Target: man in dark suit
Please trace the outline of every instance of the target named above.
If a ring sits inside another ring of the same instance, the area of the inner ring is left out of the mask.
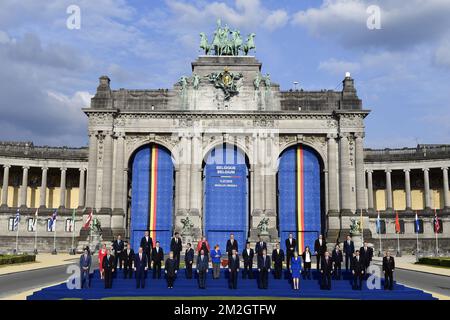
[[[270,272],[271,268],[271,260],[269,256],[267,254],[267,250],[263,248],[262,253],[258,258],[258,261],[257,266],[258,264],[259,280],[258,285],[259,289],[267,289],[268,287],[268,276]]]
[[[384,258],[383,256],[383,267],[382,267],[384,274],[384,280],[385,278],[384,285],[384,290],[393,290],[393,275],[395,268],[395,262],[393,257],[391,256],[389,251],[386,251],[386,254]]]
[[[115,260],[115,264],[116,268],[122,270],[122,255],[124,248],[124,243],[122,239],[121,240],[121,235],[118,235],[116,240],[114,241],[113,242],[113,247]]]
[[[232,289],[237,289],[237,281],[240,264],[236,249],[232,249],[231,254],[231,255],[228,262],[229,278],[229,288]]]
[[[192,269],[194,258],[194,249],[192,249],[191,244],[192,243],[187,243],[187,248],[185,251],[185,256],[184,260],[185,262],[185,266],[186,278],[188,279],[192,279]]]
[[[140,247],[138,252],[139,253],[135,255],[134,265],[134,269],[136,278],[136,286],[138,289],[141,288],[145,288],[145,275],[148,268],[147,255],[143,252],[143,248],[141,247]]]
[[[206,289],[206,276],[209,268],[209,264],[208,257],[203,249],[201,249],[199,254],[197,258],[197,265],[196,265],[198,276],[198,284],[200,289]]]
[[[170,249],[173,253],[174,258],[176,261],[176,265],[177,271],[179,268],[180,258],[180,254],[182,250],[182,240],[179,233],[177,232],[175,232],[174,236],[171,241],[170,245]]]
[[[321,266],[320,270],[322,278],[322,285],[321,289],[330,290],[331,290],[331,276],[333,269],[332,259],[331,258],[328,251],[325,251],[324,255],[321,262]]]
[[[125,250],[124,251],[122,257],[123,255],[124,271],[124,275],[125,279],[129,278],[130,280],[132,277],[133,269],[134,255],[134,251],[131,247],[131,244],[128,243]]]
[[[360,254],[359,250],[355,250],[355,255],[352,260],[352,266],[351,266],[353,278],[352,286],[355,291],[355,289],[362,290],[362,281],[365,269],[363,260]]]
[[[295,237],[294,239],[292,233],[289,233],[288,239],[285,240],[286,250],[286,264],[288,271],[290,268],[290,264],[291,260],[294,255],[294,253],[297,249],[296,250],[297,244]],[[303,248],[299,248],[299,252],[302,252],[300,251],[304,249]]]
[[[157,279],[156,278],[160,279],[161,277],[161,264],[164,259],[164,254],[163,250],[160,246],[160,242],[156,240],[155,247],[152,251],[153,274],[153,279]]]
[[[106,256],[103,258],[102,265],[104,272],[105,289],[109,289],[112,288],[112,277],[115,270],[115,260],[114,256],[111,255],[109,250],[106,251]]]
[[[319,270],[321,266],[321,264],[320,262],[324,255],[327,249],[326,242],[322,235],[320,234],[318,239],[315,240],[314,247],[314,252],[316,256],[317,266],[317,270]]]
[[[332,259],[334,270],[334,276],[336,280],[340,280],[341,278],[341,265],[343,261],[343,255],[339,245],[338,243],[335,247],[335,248],[332,253]]]
[[[257,255],[258,256],[262,256],[263,250],[266,250],[267,252],[267,246],[266,241],[265,243],[260,235],[259,237],[259,241],[256,243],[255,248],[255,252]]]
[[[372,260],[373,254],[373,249],[370,247],[368,247],[368,244],[365,240],[363,246],[363,247],[360,248],[360,255],[364,263],[364,275],[367,276],[367,268],[369,267]]]
[[[347,272],[349,270],[349,266],[351,269],[351,265],[355,250],[354,243],[352,240],[350,235],[347,235],[347,238],[345,242],[344,243],[345,263],[345,267]]]
[[[140,243],[140,247],[144,248],[143,249],[143,251],[146,256],[148,264],[148,267],[150,267],[151,263],[151,255],[153,247],[153,241],[151,237],[149,235],[149,231],[145,231],[144,238],[143,236]]]
[[[272,253],[272,261],[274,265],[274,278],[277,279],[281,279],[282,275],[282,264],[284,260],[284,253],[282,249],[280,249],[280,245],[281,244],[277,243],[275,248]]]
[[[242,278],[245,279],[248,277],[249,279],[253,279],[253,271],[252,267],[253,265],[254,251],[250,246],[250,242],[246,242],[246,248],[244,249],[242,253],[242,257],[244,262],[244,270],[242,274]]]
[[[238,242],[234,239],[234,235],[232,232],[230,235],[230,239],[227,240],[226,247],[226,252],[228,256],[228,258],[230,258],[232,254],[232,250],[236,250],[237,253],[238,251]]]
[[[90,283],[89,279],[90,269],[92,261],[91,255],[89,254],[89,250],[87,246],[84,250],[84,253],[80,256],[80,260],[79,265],[80,263],[81,277],[81,288],[88,288],[90,287]]]

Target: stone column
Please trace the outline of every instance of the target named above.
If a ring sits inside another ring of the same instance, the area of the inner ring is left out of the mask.
[[[29,168],[28,166],[24,166],[23,169],[23,173],[21,189],[20,188],[21,192],[20,202],[19,206],[22,207],[26,207],[27,201],[27,195],[28,177],[28,172]]]
[[[358,212],[366,209],[365,200],[365,181],[364,160],[364,156],[363,143],[364,133],[355,133],[355,170],[356,192],[356,208]]]
[[[410,174],[410,169],[404,169],[405,177],[405,184],[406,202],[406,211],[411,212],[412,212],[412,202],[411,193]]]
[[[9,178],[9,170],[11,166],[9,165],[4,165],[3,168],[4,172],[3,173],[2,195],[1,200],[1,206],[3,207],[7,207],[8,190]]]
[[[80,171],[79,180],[79,191],[78,208],[84,208],[85,206],[85,173],[86,169],[84,168],[80,168],[79,171]]]
[[[102,183],[102,188],[101,211],[103,214],[107,214],[111,213],[112,203],[111,204],[112,184],[112,177],[113,155],[113,140],[111,131],[105,131],[104,144],[103,166]]]
[[[261,199],[261,181],[260,168],[258,163],[259,161],[258,152],[259,154],[258,141],[258,133],[254,133],[252,138],[253,144],[253,161],[251,169],[252,179],[252,194],[251,196],[253,200],[253,211],[257,210],[259,212],[263,207]]]
[[[188,145],[188,138],[187,134],[181,134],[181,140],[182,156],[180,157],[179,174],[179,181],[180,185],[179,192],[179,197],[178,204],[179,202],[178,213],[179,215],[185,214],[188,208],[189,204],[189,199],[188,195],[189,189],[189,183],[188,179],[189,171],[190,155]]]
[[[48,168],[46,167],[42,167],[41,184],[40,193],[40,197],[39,208],[45,208],[46,206],[46,198],[47,180]]]
[[[88,167],[87,175],[86,202],[86,208],[94,208],[95,206],[97,183],[97,155],[98,141],[97,132],[93,131],[89,131],[89,144]]]
[[[123,202],[124,182],[124,177],[123,172],[125,168],[124,161],[124,154],[125,140],[124,142],[125,137],[123,133],[118,133],[116,137],[117,137],[117,148],[115,153],[116,159],[115,171],[114,180],[114,194],[115,192],[114,201],[114,208],[113,213],[116,213],[120,215],[124,214],[123,207]]]
[[[349,152],[349,148],[348,133],[341,133],[340,136],[339,146],[340,150],[340,186],[341,204],[340,208],[342,213],[351,214],[351,187],[349,171],[350,170],[349,165],[350,165]]]
[[[448,173],[448,169],[447,167],[443,167],[442,169],[443,175],[443,184],[444,202],[444,210],[446,211],[450,211],[450,205],[449,186]]]
[[[191,159],[190,182],[190,211],[191,215],[198,215],[201,207],[201,196],[202,188],[201,184],[202,166],[202,156],[201,135],[196,132],[192,138],[191,145]]]
[[[368,197],[368,210],[373,212],[374,210],[375,212],[374,203],[373,184],[373,170],[367,170],[367,179]]]
[[[387,169],[385,170],[386,178],[386,211],[393,211],[393,202],[392,193],[391,174],[391,169]]]
[[[328,164],[328,213],[338,213],[339,207],[338,191],[337,162],[336,156],[337,152],[336,134],[327,134],[327,142]]]
[[[422,168],[424,175],[424,194],[425,202],[424,204],[425,210],[431,210],[430,186],[429,179],[429,168],[424,168],[423,170]]]
[[[264,159],[265,163],[264,164],[265,190],[265,212],[270,215],[274,215],[276,210],[276,172],[273,171],[271,158],[266,152],[266,156]],[[274,143],[274,139],[273,135],[269,135],[265,140],[266,150],[275,150]]]
[[[63,167],[59,170],[61,170],[60,187],[60,204],[59,208],[65,208],[66,192],[66,168]]]
[[[114,184],[114,202],[111,220],[111,228],[118,233],[122,233],[125,226],[124,223],[124,216],[125,214],[123,206],[123,193],[127,191],[124,190],[124,172],[125,166],[124,162],[125,144],[125,137],[124,133],[117,133],[116,137],[117,141],[115,153],[116,161],[115,167]]]

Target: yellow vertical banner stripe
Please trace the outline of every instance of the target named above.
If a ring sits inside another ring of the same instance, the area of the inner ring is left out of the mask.
[[[157,155],[158,157],[157,147],[153,144],[151,151],[151,157],[150,180],[150,205],[149,220],[149,224],[150,234],[154,242],[156,241],[156,204],[157,196],[156,198],[157,192]]]

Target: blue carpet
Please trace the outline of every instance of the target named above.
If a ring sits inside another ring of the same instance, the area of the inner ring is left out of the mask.
[[[188,297],[209,296],[252,297],[271,297],[335,299],[392,300],[431,300],[435,299],[428,293],[396,283],[393,291],[377,290],[369,290],[363,281],[363,290],[351,290],[351,273],[344,273],[343,280],[332,280],[332,290],[320,290],[317,271],[313,271],[313,280],[306,280],[300,279],[300,291],[293,291],[290,283],[287,279],[275,280],[271,274],[269,278],[269,286],[267,290],[258,289],[256,278],[251,280],[243,280],[240,273],[238,281],[238,289],[232,290],[228,288],[228,272],[222,271],[220,280],[213,280],[211,269],[208,275],[206,284],[207,288],[203,290],[197,288],[197,279],[186,279],[184,270],[180,270],[173,289],[168,289],[164,278],[157,280],[151,278],[151,272],[149,271],[145,289],[136,289],[136,279],[123,279],[123,273],[119,271],[119,278],[115,278],[111,289],[104,289],[104,283],[100,278],[97,269],[91,277],[91,285],[90,289],[74,290],[69,290],[65,283],[39,290],[26,298],[30,300],[54,300],[66,298],[99,299],[110,297],[149,297],[154,296],[163,297]]]

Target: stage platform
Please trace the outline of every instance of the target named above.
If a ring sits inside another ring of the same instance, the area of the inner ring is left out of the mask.
[[[234,290],[228,288],[228,276],[227,271],[222,270],[220,279],[212,280],[212,270],[209,271],[206,284],[207,289],[198,289],[197,279],[186,279],[184,270],[181,269],[175,282],[173,289],[168,289],[163,274],[161,279],[152,279],[152,272],[148,273],[145,289],[136,289],[136,279],[123,279],[123,272],[119,271],[118,277],[113,280],[112,289],[104,289],[104,282],[100,279],[98,269],[91,276],[91,285],[90,289],[69,290],[65,283],[45,288],[34,293],[26,298],[30,300],[88,299],[103,299],[107,298],[134,299],[165,297],[175,299],[181,297],[191,298],[200,297],[247,297],[314,299],[346,299],[369,300],[434,300],[433,295],[396,283],[393,291],[386,291],[382,289],[369,290],[364,281],[362,290],[352,290],[350,273],[344,273],[342,280],[332,280],[332,290],[320,290],[317,271],[312,271],[313,279],[309,280],[300,279],[300,291],[292,290],[291,282],[284,277],[280,280],[274,280],[273,275],[269,275],[269,289],[258,289],[255,270],[255,278],[244,280],[239,273],[238,288]]]

